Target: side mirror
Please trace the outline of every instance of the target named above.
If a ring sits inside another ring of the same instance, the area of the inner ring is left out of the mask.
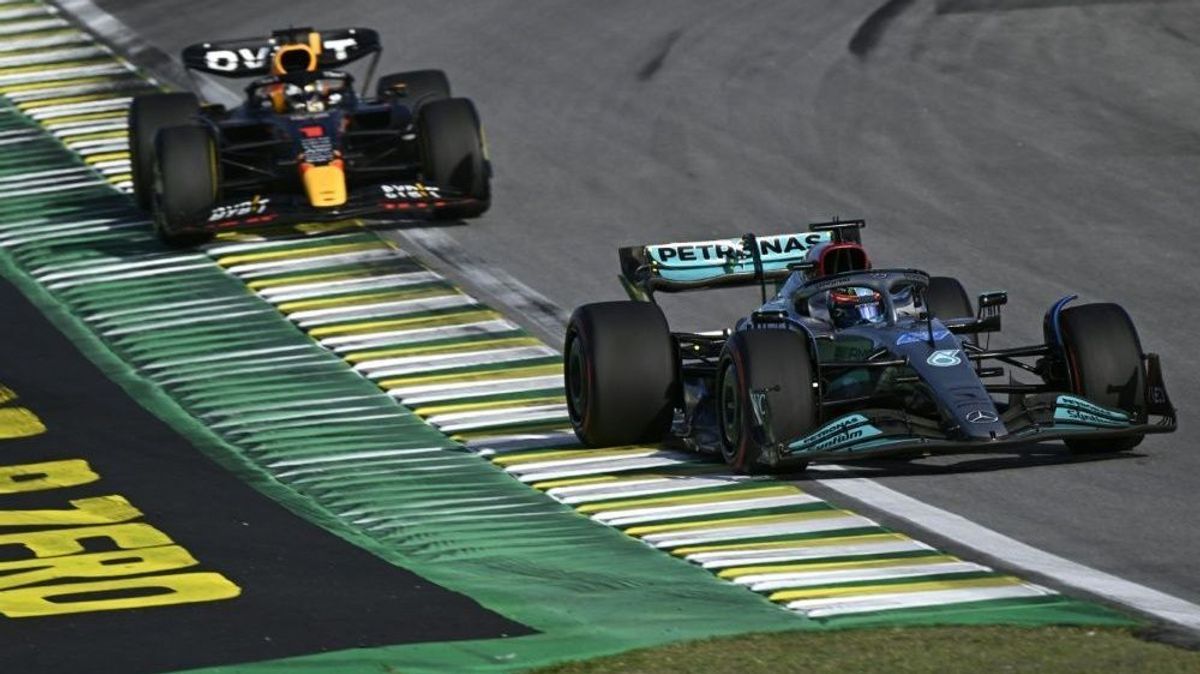
[[[978,298],[978,315],[973,319],[968,317],[947,319],[943,319],[943,324],[955,334],[976,334],[988,332],[998,332],[1001,328],[1001,316],[1000,307],[1007,303],[1007,291],[992,291],[980,294]]]
[[[999,307],[1007,304],[1008,298],[1006,291],[988,291],[980,294],[978,298],[978,306],[981,314],[985,308]]]
[[[977,319],[979,323],[987,326],[987,332],[999,331],[1001,317],[1000,307],[1008,303],[1007,291],[988,291],[980,294],[978,298],[978,312]]]

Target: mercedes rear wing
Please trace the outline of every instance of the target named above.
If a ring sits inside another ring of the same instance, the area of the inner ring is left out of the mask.
[[[655,291],[678,292],[715,288],[763,285],[769,282],[781,282],[807,262],[809,250],[823,243],[861,243],[860,230],[866,226],[863,220],[836,221],[813,224],[804,232],[759,236],[747,234],[739,238],[624,247],[618,249],[621,268],[620,281],[631,298],[638,301],[652,301]]]

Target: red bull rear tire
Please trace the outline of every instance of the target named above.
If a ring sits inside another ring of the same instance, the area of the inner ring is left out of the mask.
[[[417,120],[419,146],[423,178],[427,184],[454,191],[458,195],[470,198],[472,202],[436,211],[439,219],[456,219],[477,217],[488,210],[491,202],[490,183],[490,170],[478,115],[472,101],[464,98],[450,98],[433,102],[420,107]]]
[[[155,231],[163,242],[172,247],[187,247],[206,242],[212,238],[212,234],[199,229],[208,223],[219,188],[219,163],[218,148],[211,132],[207,127],[195,125],[169,127],[159,131],[156,140],[156,160],[154,174],[153,217]]]
[[[136,97],[131,103],[128,114],[129,146],[134,196],[139,207],[147,211],[151,210],[154,188],[155,143],[159,131],[164,128],[186,124],[198,117],[200,110],[199,102],[195,94],[174,92],[150,94]]]

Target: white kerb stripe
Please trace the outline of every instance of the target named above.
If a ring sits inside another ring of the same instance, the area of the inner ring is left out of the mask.
[[[550,495],[566,504],[579,504],[624,498],[730,486],[753,480],[745,476],[722,476],[718,477],[666,477],[624,481],[614,484],[590,484],[552,488],[546,492]]]
[[[521,482],[527,483],[558,479],[638,470],[689,463],[693,460],[683,460],[667,456],[649,456],[640,458],[615,460],[594,464],[578,466],[558,467],[523,473],[513,472]]]
[[[739,566],[771,564],[800,561],[809,561],[837,557],[847,557],[933,550],[929,545],[911,539],[907,540],[884,541],[814,546],[801,546],[765,549],[725,550],[690,554],[684,558],[708,569],[720,569]]]
[[[749,510],[804,505],[820,502],[821,500],[806,494],[789,495],[683,505],[643,508],[600,512],[593,515],[593,519],[615,527],[622,527],[637,524],[672,520],[698,516],[741,512]]]
[[[531,461],[508,466],[504,468],[508,473],[521,474],[543,470],[591,464],[608,464],[612,462],[633,457],[646,457],[658,455],[669,456],[674,456],[674,453],[667,453],[651,446],[641,450],[632,450],[618,455],[608,454],[589,454],[580,452],[578,456],[574,456],[543,461]]]
[[[1035,585],[1018,585],[918,592],[867,595],[863,596],[796,600],[787,604],[787,608],[801,612],[811,618],[818,618],[849,614],[913,608],[928,606],[985,601],[998,599],[1048,596],[1055,593]]]
[[[543,391],[560,393],[563,389],[561,376],[543,376],[481,381],[474,381],[438,386],[428,385],[424,386],[392,389],[388,390],[389,395],[410,406],[455,400],[467,400],[485,396],[533,391]],[[420,392],[413,392],[413,389],[424,389]]]
[[[853,582],[888,580],[903,578],[917,578],[927,576],[989,572],[989,568],[969,562],[955,561],[957,562],[917,563],[901,566],[817,571],[768,574],[756,574],[738,577],[734,582],[740,585],[747,585],[755,592],[764,592],[792,588],[799,588]]]
[[[429,271],[413,271],[407,272],[315,283],[299,283],[265,288],[258,291],[260,295],[269,300],[278,303],[376,289],[407,286],[441,280],[441,276]]]
[[[879,526],[874,522],[858,515],[843,515],[845,516],[826,517],[762,524],[752,524],[721,526],[710,528],[685,530],[648,534],[641,537],[644,541],[659,548],[670,548],[704,544],[741,539],[793,534],[812,533]]]

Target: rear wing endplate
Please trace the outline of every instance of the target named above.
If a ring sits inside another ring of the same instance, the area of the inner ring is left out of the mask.
[[[750,286],[783,281],[806,261],[812,248],[823,243],[860,242],[860,230],[866,225],[863,219],[812,224],[804,232],[759,236],[748,234],[738,238],[623,247],[618,250],[621,267],[620,279],[627,293],[635,300],[651,302],[655,291],[674,292],[726,287]]]

